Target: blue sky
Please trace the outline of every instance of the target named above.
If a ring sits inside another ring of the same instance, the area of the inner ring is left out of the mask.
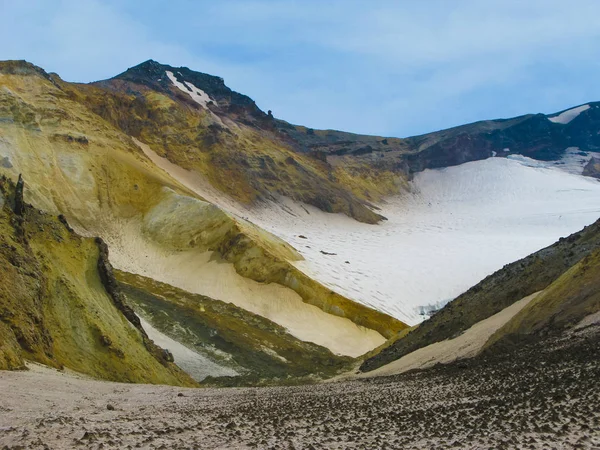
[[[409,136],[487,118],[509,117],[530,112],[553,112],[600,98],[600,1],[596,0],[362,0],[301,0],[214,0],[210,1],[172,0],[46,0],[31,1],[0,0],[0,59],[26,59],[71,81],[90,81],[107,78],[150,58],[165,63],[223,76],[230,87],[253,98],[263,110],[271,109],[276,117],[316,128],[328,128],[390,136]]]

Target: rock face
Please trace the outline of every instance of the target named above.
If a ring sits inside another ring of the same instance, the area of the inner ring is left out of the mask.
[[[15,214],[19,216],[23,216],[25,206],[23,196],[24,184],[24,180],[20,174],[15,188],[14,209]]]
[[[583,173],[584,174],[582,175],[589,176],[600,179],[600,159],[598,158],[592,157],[584,169]]]
[[[140,85],[144,85],[169,95],[173,84],[166,72],[170,72],[177,81],[183,83],[189,83],[205,92],[210,97],[214,104],[210,106],[225,108],[227,112],[243,115],[250,122],[256,121],[260,122],[270,117],[259,109],[250,97],[233,91],[225,85],[223,78],[191,70],[186,67],[175,68],[168,65],[161,64],[153,60],[148,60],[124,72],[105,82],[98,82],[99,85],[105,84],[110,88],[112,80],[121,80]],[[191,86],[186,88],[191,91]]]

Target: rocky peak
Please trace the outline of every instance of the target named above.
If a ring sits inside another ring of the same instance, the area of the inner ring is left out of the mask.
[[[50,75],[46,71],[39,67],[25,60],[8,60],[4,61],[0,61],[0,73],[8,75],[36,76],[40,76],[47,79],[50,79]]]
[[[190,84],[206,93],[220,105],[225,105],[232,109],[242,109],[256,116],[267,116],[264,112],[259,109],[250,97],[236,92],[226,86],[223,78],[200,72],[194,71],[186,67],[173,67],[150,59],[136,66],[130,68],[113,78],[113,80],[122,80],[145,85],[156,90],[165,91],[173,84],[166,72],[170,72],[177,82]]]

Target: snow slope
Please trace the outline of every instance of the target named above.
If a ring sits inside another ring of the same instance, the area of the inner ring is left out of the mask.
[[[580,113],[585,111],[591,107],[587,104],[580,106],[576,107],[563,112],[556,116],[547,118],[552,122],[563,124],[567,124],[577,117]]]
[[[203,107],[207,109],[207,104],[212,101],[212,100],[208,94],[202,90],[198,88],[191,83],[184,81],[181,83],[177,80],[173,73],[169,71],[166,71],[166,74],[169,79],[177,88],[186,93],[195,101]]]
[[[531,161],[493,158],[438,170],[427,170],[417,175],[412,183],[413,193],[389,199],[381,211],[389,220],[376,226],[359,223],[344,216],[324,213],[313,207],[286,202],[282,205],[273,204],[248,213],[248,217],[257,224],[290,242],[307,260],[295,264],[302,270],[339,292],[357,301],[388,313],[410,324],[418,323],[423,317],[419,315],[420,306],[427,305],[441,306],[501,267],[542,248],[596,220],[600,215],[600,183],[593,179],[575,175],[554,168],[532,167]]]
[[[380,212],[389,219],[377,225],[362,224],[342,214],[330,214],[285,198],[251,209],[246,208],[210,186],[199,174],[178,168],[145,147],[145,152],[155,163],[202,197],[239,217],[252,222],[291,243],[306,260],[293,263],[303,271],[342,295],[387,313],[411,325],[425,319],[419,312],[441,306],[504,265],[526,256],[588,225],[600,217],[600,181],[578,175],[583,164],[577,157],[577,149],[568,149],[564,164],[541,162],[524,157],[494,158],[442,169],[428,170],[417,174],[411,184],[412,192],[388,199]]]

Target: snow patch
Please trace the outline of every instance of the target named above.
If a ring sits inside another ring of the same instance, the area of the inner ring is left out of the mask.
[[[188,94],[195,101],[206,109],[209,102],[214,102],[210,96],[205,92],[187,81],[179,82],[172,72],[166,70],[166,75],[175,86],[182,91]]]
[[[538,168],[542,168],[558,170],[576,175],[582,175],[585,167],[593,157],[600,158],[600,152],[581,151],[578,147],[570,147],[566,149],[564,154],[560,160],[554,161],[543,161],[534,159],[521,155],[516,154],[507,156],[507,159],[517,161],[521,164],[529,167]]]
[[[200,382],[209,376],[217,377],[224,376],[238,376],[239,373],[230,368],[219,365],[202,355],[192,350],[175,340],[167,336],[152,326],[147,321],[140,317],[140,321],[149,338],[154,341],[155,344],[164,349],[168,349],[174,357],[174,362],[191,376],[195,380]]]
[[[581,113],[589,109],[591,105],[587,104],[577,107],[573,108],[563,112],[558,115],[553,117],[550,117],[547,119],[554,123],[567,124],[577,117]]]

